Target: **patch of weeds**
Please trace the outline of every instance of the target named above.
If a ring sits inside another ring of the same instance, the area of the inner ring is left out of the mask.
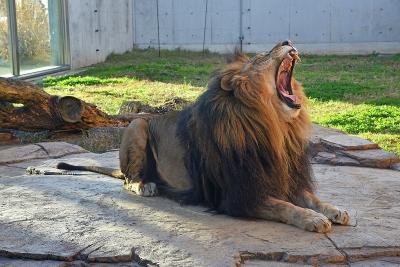
[[[119,149],[120,144],[122,139],[123,128],[113,127],[107,128],[94,128],[86,131],[79,145],[85,149],[92,152],[97,153],[102,153],[114,149]]]
[[[46,131],[35,132],[15,131],[15,136],[19,139],[21,143],[25,144],[26,143],[38,143],[48,141],[48,139],[50,136],[50,132],[46,130]]]
[[[400,157],[400,134],[387,134],[375,133],[368,132],[364,133],[360,133],[359,136],[363,138],[367,139],[375,143],[379,144],[379,146],[385,150],[393,153]]]
[[[146,113],[161,114],[173,111],[181,110],[191,103],[190,102],[184,99],[178,97],[176,98],[170,99],[168,100],[163,104],[156,107],[151,106],[141,103],[143,102],[131,101],[126,101],[122,103],[120,108],[118,114],[141,113],[142,112]]]

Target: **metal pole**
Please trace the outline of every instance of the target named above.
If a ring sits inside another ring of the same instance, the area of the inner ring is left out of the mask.
[[[13,0],[6,0],[6,4],[8,19],[9,42],[9,52],[11,49],[11,53],[12,69],[13,75],[17,76],[20,75],[20,64],[19,60],[18,43],[17,29],[16,10],[15,1]]]
[[[239,32],[240,37],[239,35],[240,45],[240,52],[242,52],[243,48],[243,38],[244,40],[243,31],[243,20],[242,15],[243,11],[242,13],[243,7],[243,0],[240,0],[240,13],[239,20],[240,18],[239,26],[240,30],[239,28],[240,34]]]
[[[159,0],[156,0],[157,16],[157,27],[158,43],[158,55],[160,58],[161,53],[160,52],[160,32],[159,17]]]
[[[205,53],[205,47],[206,31],[207,20],[208,4],[208,0],[206,0],[205,13],[204,20],[204,24],[203,39],[203,56]]]
[[[70,41],[69,36],[69,21],[68,6],[68,2],[65,0],[61,0],[61,16],[62,34],[61,32],[63,42],[62,47],[63,47],[62,60],[62,64],[65,65],[71,65]]]

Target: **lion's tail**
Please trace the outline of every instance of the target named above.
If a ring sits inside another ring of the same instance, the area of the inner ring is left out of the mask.
[[[123,179],[124,181],[125,177],[123,173],[122,173],[120,169],[109,168],[105,167],[95,166],[89,166],[73,165],[63,162],[59,162],[56,167],[59,169],[67,170],[71,170],[88,171],[106,175],[119,179]]]

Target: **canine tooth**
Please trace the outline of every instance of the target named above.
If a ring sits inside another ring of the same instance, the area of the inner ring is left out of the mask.
[[[293,51],[292,51],[289,53],[291,57],[297,61],[300,61],[301,60],[297,52]]]

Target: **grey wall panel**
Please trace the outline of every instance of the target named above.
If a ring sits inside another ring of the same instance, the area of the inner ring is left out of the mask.
[[[104,61],[107,56],[112,53],[121,53],[133,48],[133,42],[132,29],[133,25],[132,16],[132,2],[128,0],[109,1],[103,0],[68,0],[69,27],[71,62],[72,69],[85,66]]]
[[[69,36],[70,42],[71,64],[73,68],[75,67],[84,66],[86,62],[91,62],[91,59],[97,60],[97,56],[96,49],[93,44],[94,42],[87,43],[88,40],[92,40],[92,41],[96,39],[96,35],[94,30],[97,26],[97,21],[93,19],[93,12],[96,8],[94,1],[90,1],[68,0],[69,20]],[[86,18],[82,21],[81,18]]]
[[[98,34],[96,34],[98,41],[98,49],[106,54],[113,52],[123,52],[129,49],[133,46],[132,29],[133,24],[132,20],[131,5],[131,1],[127,0],[110,1],[104,0],[96,0],[96,8],[99,14],[96,18],[98,22]]]
[[[174,3],[174,43],[188,44],[203,43],[204,20],[205,6],[206,0],[175,0]]]
[[[373,20],[374,20],[372,4],[374,0],[355,0],[351,1],[345,0],[332,1],[332,7],[331,12],[332,16],[331,23],[332,35],[331,42],[367,42],[371,41],[375,38],[373,33],[371,32]]]
[[[377,42],[381,41],[385,42],[400,41],[400,27],[394,25],[400,25],[400,2],[396,0],[383,0],[379,1],[369,0],[355,0],[351,1],[341,0],[332,1],[332,42]]]
[[[207,24],[206,35],[207,38],[209,33],[211,36],[211,43],[218,44],[224,44],[237,43],[239,42],[240,24],[240,0],[209,0],[208,16],[210,19],[209,24]]]
[[[244,26],[249,34],[249,36],[245,36],[245,42],[256,43],[273,43],[278,41],[276,40],[284,40],[289,38],[290,14],[290,0],[273,0],[269,1],[259,0],[248,1],[248,8],[250,8],[250,23]]]
[[[305,0],[299,1],[295,0],[291,0],[288,6],[290,9],[290,39],[295,42],[304,43],[328,43],[330,40],[330,0]]]
[[[264,50],[279,41],[289,38],[302,47],[307,48],[307,52],[324,53],[370,53],[374,51],[387,53],[400,51],[400,0],[268,0],[242,0],[242,9],[240,9],[240,0],[208,0],[208,10],[205,37],[205,47],[214,51],[225,51],[239,44],[240,29],[242,29],[244,48],[253,51],[260,49]],[[204,16],[206,0],[159,0],[160,39],[162,48],[171,49],[179,47],[187,49],[202,50],[204,30]],[[135,4],[134,12],[135,30],[135,42],[139,47],[157,46],[157,24],[155,0],[133,0]],[[242,14],[242,27],[240,23],[240,14]]]
[[[371,24],[371,41],[400,41],[400,0],[381,0],[379,1],[373,1],[372,6],[372,12],[373,20]]]
[[[156,0],[134,0],[134,9],[135,13],[133,14],[135,25],[134,24],[135,31],[135,43],[149,46],[157,44],[157,28],[156,5]]]
[[[175,29],[174,24],[174,4],[173,0],[162,0],[164,1],[159,1],[159,19],[160,29],[159,27],[160,35],[160,43],[163,44],[170,44],[174,42],[174,33]]]

